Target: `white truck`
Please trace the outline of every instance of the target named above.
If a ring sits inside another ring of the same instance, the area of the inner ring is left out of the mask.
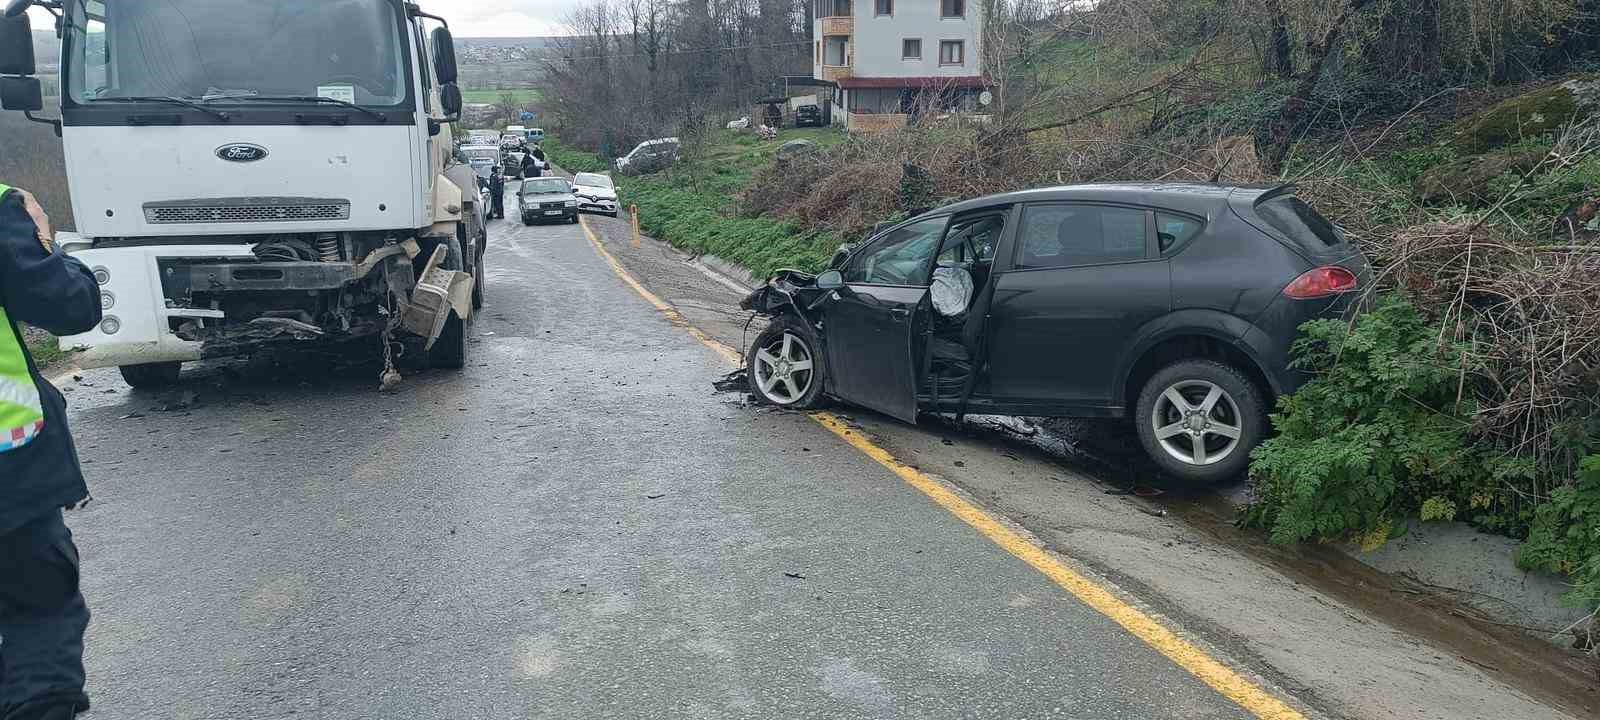
[[[453,42],[447,23],[404,0],[8,0],[0,20],[0,106],[54,125],[63,142],[76,231],[58,238],[64,248],[92,268],[101,285],[105,319],[96,330],[60,341],[83,367],[117,366],[135,388],[176,381],[181,363],[207,358],[246,355],[282,346],[358,342],[389,359],[407,356],[434,366],[461,368],[467,355],[466,324],[483,298],[484,204],[473,173],[456,159],[451,129],[461,110]],[[60,120],[37,118],[43,103],[30,36],[29,5],[49,10],[62,40]]]

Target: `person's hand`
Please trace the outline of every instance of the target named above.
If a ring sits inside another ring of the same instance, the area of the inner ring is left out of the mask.
[[[32,194],[25,190],[18,189],[17,191],[23,199],[24,207],[34,222],[37,230],[37,238],[47,251],[53,251],[53,234],[48,215]]]

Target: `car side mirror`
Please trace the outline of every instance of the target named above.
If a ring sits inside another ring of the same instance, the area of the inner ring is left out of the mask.
[[[6,8],[0,20],[0,75],[21,76],[30,76],[36,73],[36,66],[34,53],[30,18],[23,12],[30,3],[13,1]]]
[[[818,275],[815,281],[815,287],[822,290],[838,290],[845,287],[841,272],[837,270],[829,269]]]
[[[456,83],[458,78],[457,61],[453,43],[453,37],[448,28],[440,27],[432,31],[433,53],[436,77],[441,85]]]

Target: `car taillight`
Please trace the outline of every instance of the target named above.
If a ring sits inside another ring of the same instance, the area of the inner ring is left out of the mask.
[[[1296,300],[1306,300],[1322,298],[1353,291],[1357,288],[1358,280],[1350,270],[1337,266],[1324,266],[1305,272],[1283,289],[1283,295]]]

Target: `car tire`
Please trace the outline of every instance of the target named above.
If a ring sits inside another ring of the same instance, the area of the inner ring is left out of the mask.
[[[521,219],[522,223],[526,226],[532,226],[534,223],[533,219],[529,216],[523,215]]]
[[[125,382],[131,387],[137,389],[156,389],[168,387],[176,383],[180,375],[182,362],[163,362],[155,363],[119,366],[119,371]]]
[[[1257,385],[1235,367],[1209,360],[1193,359],[1175,362],[1157,371],[1143,384],[1133,416],[1139,437],[1148,455],[1165,473],[1189,485],[1210,485],[1236,476],[1247,468],[1250,453],[1265,436],[1267,421],[1264,394]]]
[[[576,224],[580,222],[580,218],[576,215],[574,215],[569,218],[569,223]]]
[[[798,410],[817,408],[826,402],[822,392],[826,372],[815,333],[803,322],[791,316],[782,316],[773,320],[763,332],[759,334],[746,354],[745,363],[750,392],[763,403]],[[783,382],[781,374],[774,382],[772,373],[783,368],[775,368],[771,362],[774,357],[782,358],[785,340],[789,342],[788,359],[791,363],[810,358],[809,373],[802,376],[791,367],[787,383]]]

